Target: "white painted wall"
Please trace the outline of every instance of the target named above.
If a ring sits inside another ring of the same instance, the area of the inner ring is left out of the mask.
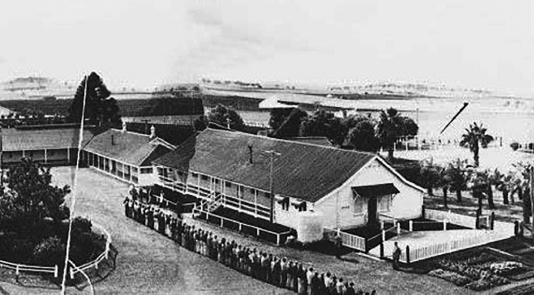
[[[400,219],[408,219],[420,217],[422,213],[423,197],[423,192],[408,184],[387,168],[379,160],[375,159],[353,176],[339,188],[315,203],[315,210],[322,215],[324,226],[332,228],[347,228],[365,225],[367,221],[367,201],[364,201],[361,213],[355,213],[355,201],[352,187],[359,186],[393,183],[400,192],[394,196],[390,212],[384,213],[390,216]]]

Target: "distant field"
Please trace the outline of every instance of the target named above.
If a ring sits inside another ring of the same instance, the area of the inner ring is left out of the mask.
[[[203,113],[203,105],[201,99],[181,97],[183,98],[157,98],[135,99],[118,99],[117,102],[122,116],[156,116],[179,115],[191,115]],[[53,115],[66,116],[73,99],[58,99],[56,100],[8,100],[0,101],[0,106],[16,112],[41,112],[47,115]]]

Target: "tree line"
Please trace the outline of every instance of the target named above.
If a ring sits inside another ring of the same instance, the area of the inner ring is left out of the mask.
[[[284,139],[284,138],[318,136],[325,137],[334,145],[338,147],[376,153],[381,148],[388,150],[388,158],[393,158],[394,144],[401,136],[416,136],[419,128],[412,118],[402,115],[398,110],[391,108],[381,111],[378,118],[356,114],[343,118],[336,117],[332,112],[319,110],[311,115],[299,108],[284,109],[273,109],[270,113],[269,125],[271,129],[269,136]],[[234,110],[219,104],[204,116],[197,119],[194,124],[197,130],[202,130],[211,123],[222,127],[242,131],[246,131],[245,123],[239,114]]]

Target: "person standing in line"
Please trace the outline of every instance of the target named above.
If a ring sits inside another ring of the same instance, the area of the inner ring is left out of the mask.
[[[312,278],[311,282],[310,295],[322,295],[324,294],[322,291],[321,285],[325,286],[324,285],[323,280],[320,279],[318,272],[315,272]]]
[[[308,290],[311,295],[312,281],[312,280],[314,276],[314,270],[311,266],[308,270],[307,274],[306,272],[307,286]]]
[[[285,257],[281,259],[280,266],[281,270],[280,275],[280,286],[284,288],[286,288],[286,284],[287,280],[288,270],[289,266],[286,258]]]
[[[130,197],[128,196],[126,196],[123,202],[125,211],[124,210],[126,218],[127,217],[130,217],[129,207]]]
[[[260,251],[260,254],[262,254],[261,259],[261,279],[266,282],[268,282],[268,270],[270,266],[270,261],[269,263],[267,255],[266,253],[261,253]]]
[[[356,295],[356,292],[354,288],[354,284],[352,281],[348,286],[346,290],[345,295]]]
[[[393,269],[397,270],[401,269],[399,267],[399,262],[401,254],[401,250],[399,247],[397,242],[395,240],[394,244],[393,257]]]
[[[276,286],[282,287],[281,274],[281,262],[280,258],[276,257],[275,258],[275,262],[273,266],[273,284]]]
[[[285,288],[292,290],[294,289],[293,280],[293,279],[295,275],[295,268],[293,262],[294,261],[289,260],[286,265],[287,265],[287,276],[286,280],[284,284]]]
[[[307,293],[307,283],[306,272],[304,269],[302,264],[299,264],[297,271],[297,275],[298,289],[297,291],[298,295],[306,295]]]
[[[336,283],[336,288],[337,294],[342,295],[344,295],[346,290],[345,287],[345,285],[343,281],[343,278],[339,278],[337,284]]]
[[[143,225],[145,225],[146,218],[145,213],[146,215],[146,210],[145,206],[141,203],[140,204],[140,218],[139,222]]]
[[[149,206],[147,214],[147,224],[150,229],[154,229],[154,210],[152,206]]]

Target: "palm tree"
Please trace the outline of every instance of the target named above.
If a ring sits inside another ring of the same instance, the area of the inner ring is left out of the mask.
[[[465,173],[466,167],[466,161],[464,160],[458,159],[448,164],[446,171],[446,174],[450,180],[450,188],[452,191],[456,191],[456,194],[458,202],[462,202],[462,190],[467,189],[467,180],[468,180],[466,172]]]
[[[510,173],[506,174],[504,174],[495,169],[495,170],[493,178],[495,179],[495,183],[494,183],[497,190],[502,192],[503,200],[503,204],[509,204],[509,198],[508,198],[510,190],[510,181],[511,177]]]
[[[379,117],[376,128],[377,128],[377,136],[379,139],[382,146],[387,148],[388,154],[388,159],[393,159],[394,155],[394,144],[398,137],[402,135],[403,128],[402,127],[402,118],[397,110],[393,108],[390,108],[385,111],[382,110]]]
[[[427,188],[427,193],[431,196],[433,196],[433,188],[439,184],[440,180],[440,167],[434,164],[432,159],[427,161],[422,162],[420,170],[420,178],[423,186]]]
[[[497,169],[492,170],[494,171],[488,170],[485,171],[488,177],[487,189],[488,205],[490,209],[495,209],[495,206],[493,198],[493,185],[498,186],[502,182],[503,174]]]
[[[463,134],[460,143],[460,145],[464,147],[468,147],[474,156],[474,166],[477,167],[479,166],[479,151],[480,147],[486,148],[488,144],[495,139],[490,135],[486,134],[487,129],[483,127],[483,124],[478,125],[477,123],[469,124],[469,128],[465,129],[466,133]]]
[[[487,188],[489,184],[489,175],[484,171],[477,171],[472,174],[470,182],[470,186],[472,191],[472,194],[474,198],[478,199],[478,205],[477,216],[480,216],[482,214],[482,210],[483,200],[486,196],[485,192],[487,192]]]
[[[439,170],[439,181],[438,185],[441,186],[443,194],[443,200],[444,208],[448,208],[447,200],[449,188],[451,183],[451,179],[447,173],[447,167],[441,167]]]

